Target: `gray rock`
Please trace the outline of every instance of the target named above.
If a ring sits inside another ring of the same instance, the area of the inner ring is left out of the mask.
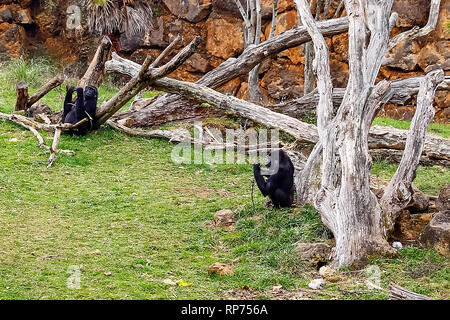
[[[214,218],[215,224],[218,227],[229,227],[236,223],[236,217],[235,213],[231,210],[225,209],[222,210],[218,211],[214,214]]]
[[[324,281],[323,279],[315,279],[313,280],[308,284],[309,288],[314,289],[312,290],[316,290],[320,289]]]
[[[436,207],[440,212],[450,214],[450,184],[445,184],[447,185],[442,186],[440,193],[437,200],[436,201]]]
[[[12,12],[9,8],[5,8],[7,9],[0,11],[0,22],[4,22],[11,23],[13,22],[13,16]]]
[[[413,186],[413,198],[412,203],[406,208],[413,212],[422,212],[427,210],[429,206],[429,198],[417,188],[418,187]]]
[[[178,1],[168,0],[163,0],[164,3],[173,15],[186,20],[193,23],[196,23],[206,18],[209,14],[211,10],[211,0],[201,0],[197,1],[185,0]]]
[[[441,254],[446,256],[450,256],[450,214],[446,214],[441,212],[436,214],[430,222],[425,228],[421,236],[420,240],[422,244],[428,247],[432,247]]]
[[[392,243],[392,247],[396,249],[401,249],[402,247],[402,243],[397,241]]]
[[[297,256],[308,266],[317,269],[320,265],[328,262],[330,255],[331,251],[331,247],[324,243],[296,243],[294,251]]]
[[[41,102],[38,102],[33,105],[27,110],[27,116],[33,118],[39,115],[40,114],[50,115],[53,113],[51,109],[46,104]]]

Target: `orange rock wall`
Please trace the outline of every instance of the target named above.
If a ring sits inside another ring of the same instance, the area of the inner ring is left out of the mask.
[[[182,34],[186,45],[195,35],[202,35],[203,42],[198,52],[171,76],[190,81],[196,81],[204,74],[219,65],[228,58],[238,56],[244,47],[243,23],[233,0],[150,0],[154,9],[154,27],[146,33],[127,38],[124,34],[111,35],[116,51],[141,63],[148,53],[156,55],[178,34]],[[86,27],[84,11],[82,27],[76,30],[69,30],[65,27],[67,7],[81,1],[40,0],[16,1],[0,0],[0,61],[14,57],[47,54],[75,76],[83,73],[100,37],[89,34]],[[449,33],[445,28],[445,23],[449,20],[450,0],[442,0],[438,26],[432,34],[416,41],[406,42],[388,54],[388,64],[382,68],[379,77],[390,80],[423,74],[437,65],[443,68],[450,76],[450,62]],[[260,82],[265,98],[264,103],[275,103],[303,95],[304,58],[301,47],[296,47],[285,51],[265,61],[260,70]],[[393,9],[399,13],[399,19],[393,33],[397,34],[416,25],[423,26],[428,22],[429,0],[395,0]],[[344,87],[348,79],[347,33],[326,39],[331,51],[330,60],[334,86]],[[286,31],[298,23],[293,0],[280,0],[277,22],[276,34]],[[446,92],[438,92],[435,99],[437,110],[435,121],[448,123],[450,119],[450,94]],[[381,113],[392,118],[410,120],[414,113],[414,101],[410,101],[408,106],[399,106],[387,105]],[[220,91],[243,98],[249,96],[246,76],[226,84]],[[269,37],[272,0],[261,0],[263,16],[262,39]],[[329,18],[333,16],[339,1],[333,0],[329,13]]]

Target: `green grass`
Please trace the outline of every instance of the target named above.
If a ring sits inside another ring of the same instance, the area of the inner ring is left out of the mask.
[[[391,126],[395,128],[407,130],[410,126],[410,122],[408,121],[396,120],[388,118],[375,118],[372,124],[375,125],[387,126]],[[441,136],[445,138],[450,138],[450,126],[449,124],[445,124],[431,123],[428,129],[428,133]]]
[[[256,191],[254,195],[255,209],[251,204],[251,165],[176,165],[171,160],[172,144],[164,140],[126,136],[105,126],[85,137],[62,136],[59,148],[74,150],[75,156],[60,154],[51,170],[46,169],[48,154],[37,147],[37,141],[30,132],[12,123],[0,120],[0,299],[223,299],[225,291],[247,286],[257,291],[259,298],[271,298],[271,287],[280,283],[289,292],[304,291],[313,299],[387,299],[387,292],[368,288],[365,282],[368,277],[364,271],[341,270],[338,274],[340,280],[336,283],[327,282],[325,288],[314,294],[306,290],[309,281],[318,277],[317,271],[306,269],[292,253],[296,241],[329,241],[329,234],[313,207],[296,208],[273,211],[263,207],[266,200]],[[370,263],[381,268],[381,286],[386,289],[389,282],[395,282],[410,289],[441,299],[449,299],[449,262],[431,250],[402,249],[397,259],[374,257]],[[448,169],[420,168],[416,182],[419,188],[435,193],[448,175]],[[239,217],[235,231],[210,228],[214,213],[220,209],[235,209]],[[14,103],[14,86],[5,82],[0,85],[0,111],[10,112]],[[235,275],[228,277],[208,275],[208,267],[215,262],[234,263]],[[66,284],[71,265],[81,269],[81,290],[69,289]],[[60,110],[64,93],[62,89],[52,91],[44,100],[55,110]],[[393,175],[395,165],[376,161],[373,171],[383,177]],[[99,88],[100,102],[112,96],[116,89],[109,85]],[[169,286],[161,282],[167,278],[193,283],[190,287]],[[44,132],[43,137],[50,143],[50,137]],[[38,82],[31,90],[37,90]]]

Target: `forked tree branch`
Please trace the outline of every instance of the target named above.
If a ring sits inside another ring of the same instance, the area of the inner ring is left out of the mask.
[[[435,113],[432,103],[437,85],[443,81],[444,75],[443,70],[435,70],[426,75],[421,83],[417,100],[417,108],[411,124],[402,158],[398,168],[385,191],[381,200],[381,204],[386,217],[387,229],[391,230],[400,211],[408,205],[412,198],[413,193],[411,184],[416,175],[416,171],[424,146],[424,142],[427,129]]]
[[[142,90],[150,85],[155,81],[169,74],[175,70],[191,56],[196,50],[201,41],[201,37],[197,35],[191,42],[191,43],[182,50],[166,64],[157,68],[150,68],[151,58],[149,55],[141,68],[138,74],[133,77],[116,95],[109,100],[105,102],[97,109],[96,116],[95,127],[98,127],[105,122],[137,94]],[[175,42],[181,41],[177,37],[174,41]]]
[[[314,47],[316,57],[313,63],[313,67],[317,75],[318,84],[317,88],[319,93],[319,102],[317,108],[317,126],[319,134],[323,131],[333,115],[333,107],[332,98],[333,88],[331,80],[331,74],[329,62],[329,54],[328,47],[323,36],[318,29],[310,10],[309,5],[306,0],[295,0],[299,14],[303,23],[311,37]]]
[[[388,50],[390,50],[396,46],[400,43],[409,40],[413,40],[419,37],[425,36],[433,31],[436,27],[438,20],[439,16],[439,12],[441,0],[431,0],[429,15],[428,22],[422,29],[417,26],[413,27],[412,29],[405,32],[401,33],[393,38],[389,41]]]

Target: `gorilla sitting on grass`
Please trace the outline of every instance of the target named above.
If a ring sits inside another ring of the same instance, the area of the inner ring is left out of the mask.
[[[95,117],[98,98],[98,89],[93,86],[86,86],[86,89],[80,88],[70,87],[66,94],[62,119],[62,123],[68,123],[75,124],[88,117],[88,121],[79,126],[77,129],[70,132],[71,134],[82,135],[86,135],[88,131],[92,129],[93,124]],[[77,93],[77,98],[73,104],[72,96],[75,90]]]
[[[261,168],[259,163],[253,164],[254,176],[258,187],[264,196],[269,196],[274,208],[289,207],[293,204],[294,198],[294,167],[291,160],[283,150],[275,150],[277,151],[272,151],[269,157],[269,162],[265,165],[268,169],[263,175],[261,172]],[[264,177],[268,177],[266,181]]]

